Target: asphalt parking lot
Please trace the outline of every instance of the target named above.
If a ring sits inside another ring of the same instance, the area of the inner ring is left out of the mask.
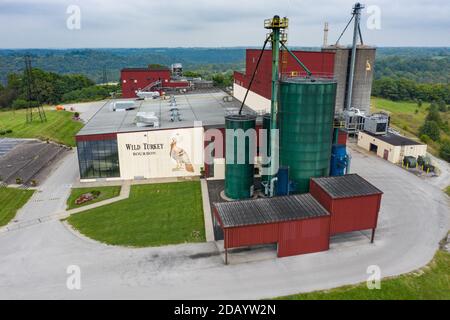
[[[21,144],[27,140],[20,139],[8,138],[0,138],[0,157],[4,156],[5,155],[15,148],[17,146]]]

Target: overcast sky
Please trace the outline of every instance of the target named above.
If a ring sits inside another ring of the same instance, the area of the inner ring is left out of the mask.
[[[325,21],[329,22],[329,42],[335,42],[351,16],[351,10],[354,0],[162,0],[0,0],[0,48],[62,48],[113,47],[117,48],[134,47],[211,47],[258,46],[262,44],[266,31],[263,27],[263,20],[276,14],[290,17],[289,40],[290,46],[321,46],[323,39],[323,25]],[[381,29],[367,28],[367,21],[372,22],[371,16],[365,9],[362,19],[362,32],[366,43],[378,46],[450,46],[450,0],[375,0],[364,2],[366,7],[377,6],[380,10],[380,19]],[[81,28],[72,30],[67,27],[69,16],[66,11],[70,5],[79,6],[81,13]],[[351,43],[351,29],[340,43]]]

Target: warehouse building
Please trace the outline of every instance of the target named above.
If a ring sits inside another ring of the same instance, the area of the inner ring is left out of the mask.
[[[146,89],[153,89],[150,86],[159,82],[161,90],[168,89],[180,89],[189,87],[190,83],[186,80],[172,79],[172,71],[168,68],[126,68],[121,70],[121,75],[122,97],[125,98],[136,98],[138,91]],[[179,69],[175,69],[176,74],[179,75]]]
[[[320,51],[292,51],[300,59],[315,77],[326,78],[333,78],[337,81],[336,104],[335,113],[343,112],[347,103],[348,84],[350,69],[351,48],[340,46],[326,46]],[[376,48],[364,45],[358,45],[356,53],[354,84],[352,95],[351,107],[358,109],[366,114],[370,114],[370,102],[374,70]],[[268,112],[270,108],[272,71],[271,50],[265,50],[246,102],[249,107],[260,113]],[[235,72],[233,89],[234,97],[241,101],[243,100],[258,60],[261,50],[255,49],[246,49],[246,72]],[[282,78],[299,77],[306,76],[305,72],[289,54],[283,51],[280,57],[280,73]]]
[[[357,145],[366,150],[374,153],[388,161],[397,164],[401,163],[405,157],[410,156],[416,158],[419,156],[426,156],[427,152],[427,145],[399,135],[388,133],[385,135],[378,135],[365,131],[363,132],[359,132]]]
[[[140,101],[131,100],[119,101],[112,101],[101,108],[76,136],[81,181],[89,181],[101,179],[112,180],[143,179],[175,177],[187,177],[200,176],[205,168],[204,157],[205,137],[204,130],[216,128],[224,131],[225,115],[232,113],[236,113],[240,107],[240,103],[221,90],[209,89],[185,94],[174,95],[169,99],[155,99]],[[218,161],[216,170],[219,174],[224,171],[224,165]],[[214,165],[209,167],[209,176],[214,177]],[[121,105],[125,105],[127,109],[114,109]],[[251,112],[248,108],[244,108],[246,112]]]

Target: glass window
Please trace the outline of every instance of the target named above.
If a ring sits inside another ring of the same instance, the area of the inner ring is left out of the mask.
[[[77,142],[78,158],[79,162],[80,176],[83,179],[101,178],[116,177],[120,177],[120,171],[117,144],[117,140],[99,140],[97,141],[83,141]]]

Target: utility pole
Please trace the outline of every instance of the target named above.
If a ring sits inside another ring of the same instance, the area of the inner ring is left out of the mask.
[[[31,57],[27,55],[25,57],[25,70],[24,74],[26,78],[27,82],[27,94],[28,104],[26,114],[26,123],[33,123],[33,102],[36,102],[38,114],[41,122],[46,122],[47,120],[45,112],[38,99],[34,99],[34,93],[35,91],[33,74],[31,62]]]

